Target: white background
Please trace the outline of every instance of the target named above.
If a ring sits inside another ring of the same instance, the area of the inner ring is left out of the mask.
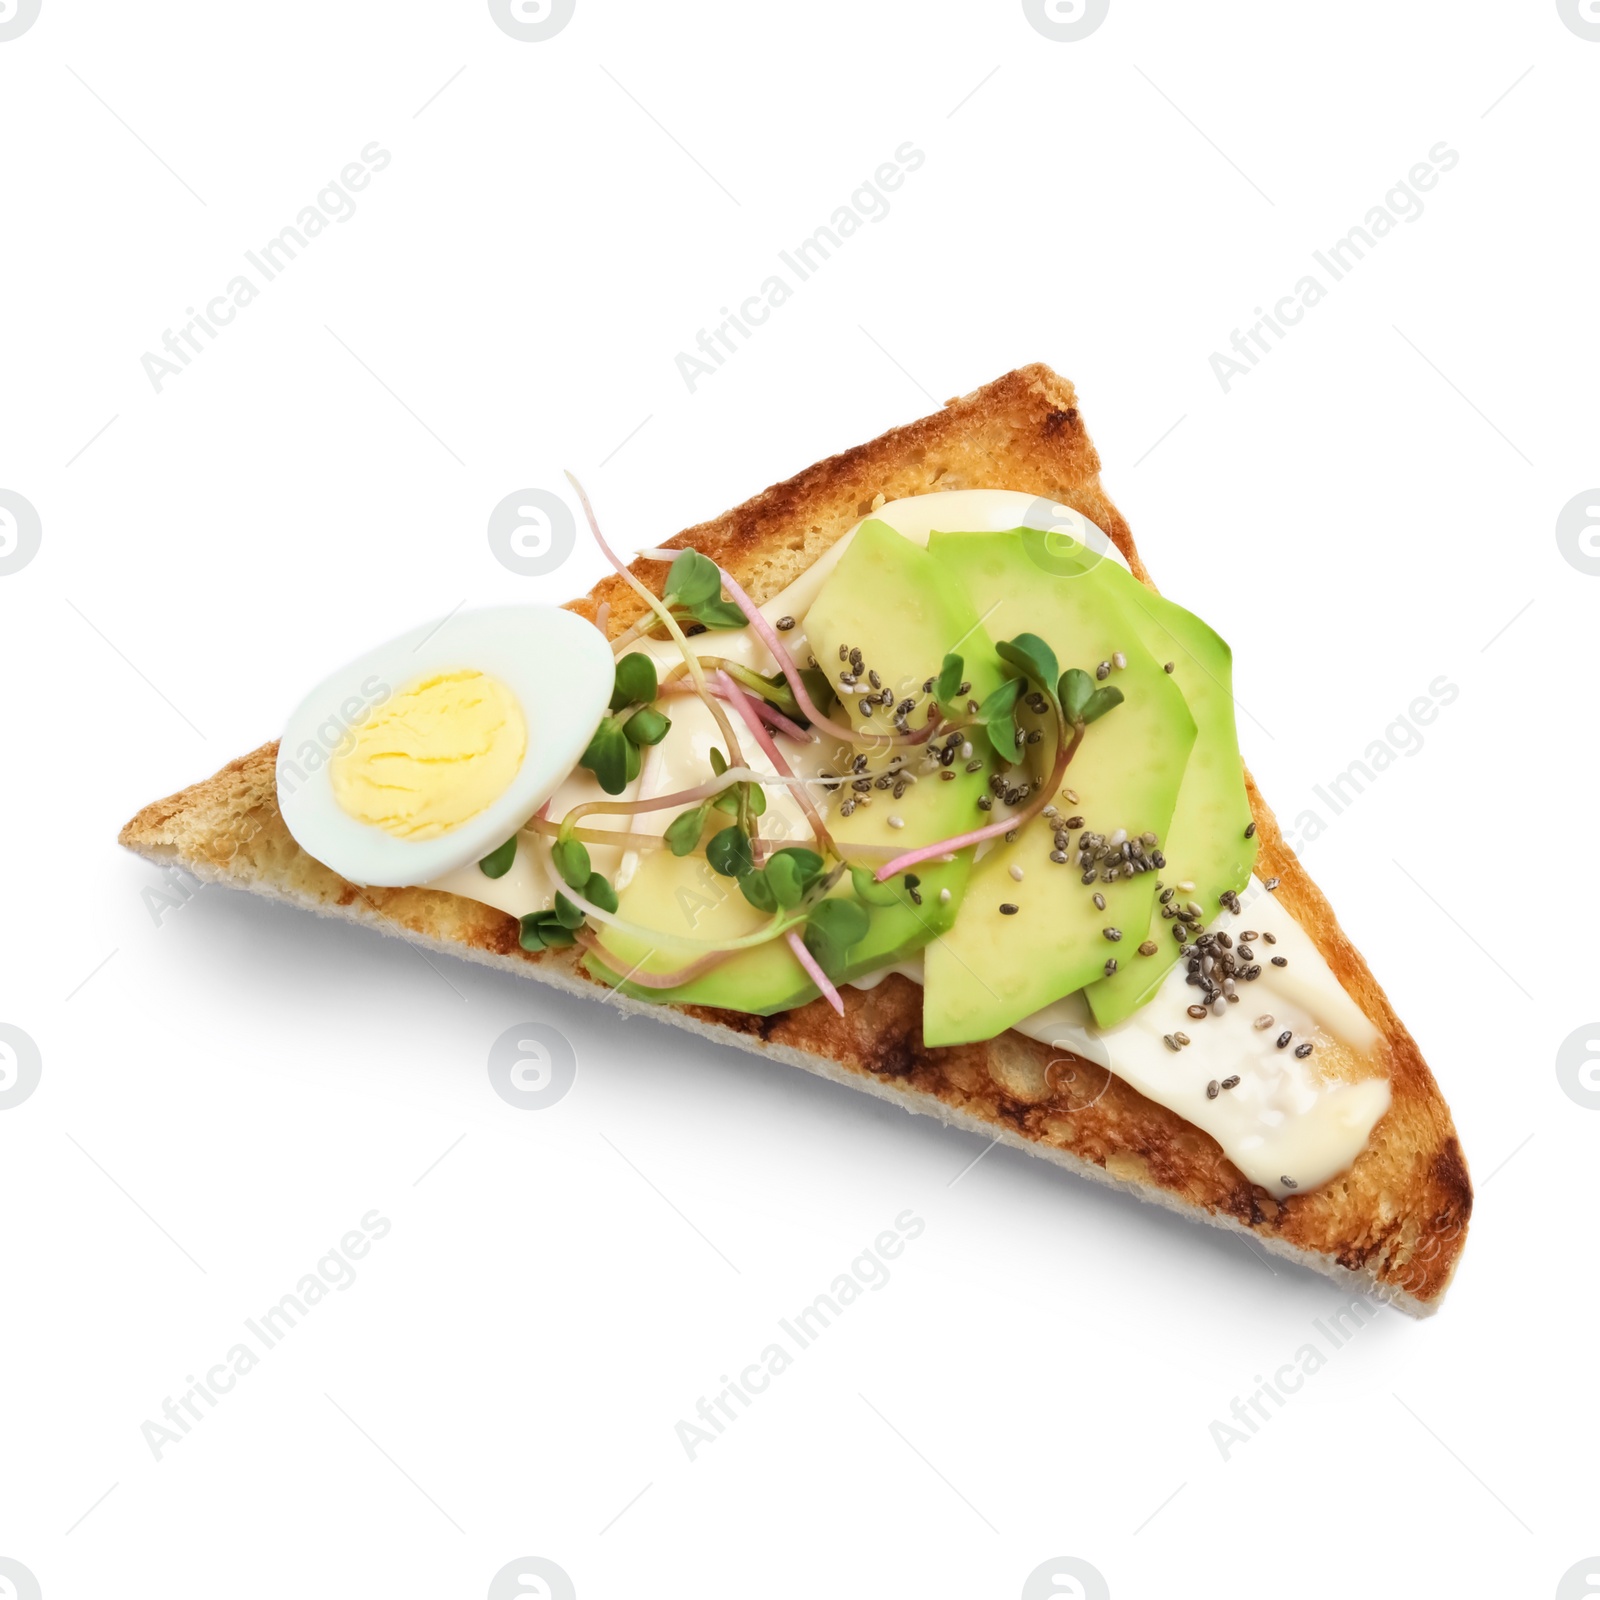
[[[516,1556],[559,1562],[580,1596],[1012,1596],[1053,1556],[1092,1562],[1113,1596],[1552,1594],[1571,1565],[1595,1554],[1593,1198],[1600,1116],[1560,1090],[1557,1047],[1600,1014],[1592,963],[1599,580],[1559,554],[1559,510],[1598,482],[1594,108],[1600,52],[1539,3],[1201,6],[1122,0],[1083,42],[1048,41],[1014,4],[653,5],[592,0],[549,42],[515,42],[480,4],[44,4],[35,26],[0,47],[0,483],[38,508],[42,549],[0,584],[5,879],[0,1018],[38,1042],[41,1086],[0,1118],[0,1555],[26,1564],[46,1595],[477,1595]],[[1287,825],[1313,807],[1329,825],[1304,854],[1431,1061],[1452,1106],[1480,1193],[1470,1244],[1444,1312],[1422,1326],[1384,1311],[1225,1461],[1208,1429],[1347,1297],[1228,1238],[997,1150],[959,1178],[983,1143],[762,1061],[213,887],[153,920],[158,874],[113,842],[131,812],[273,736],[303,689],[347,654],[455,606],[579,594],[601,570],[588,548],[542,580],[511,576],[488,549],[487,514],[510,491],[583,473],[617,542],[636,549],[1029,359],[1067,374],[1156,579],[1234,643],[1245,754]],[[691,1464],[673,1430],[908,1207],[926,1223],[894,1268]],[[673,361],[909,139],[926,163],[756,335],[691,394]],[[374,1207],[393,1227],[329,1298],[158,1463],[140,1430]],[[393,156],[357,202],[158,394],[140,360],[375,139]],[[1225,394],[1207,363],[1444,140],[1460,162],[1287,339]],[[488,1083],[490,1043],[535,1018],[567,1034],[580,1063],[574,1090],[548,1111],[514,1110]],[[1316,796],[1443,675],[1460,694],[1341,816]]]

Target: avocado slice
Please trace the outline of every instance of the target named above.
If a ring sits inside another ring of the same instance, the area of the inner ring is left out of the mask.
[[[1165,841],[1197,727],[1180,690],[1145,644],[1105,562],[1063,573],[1054,559],[1040,563],[1018,530],[1010,533],[934,533],[928,553],[964,590],[993,638],[1008,639],[1028,631],[1049,642],[1062,664],[1091,672],[1120,651],[1128,662],[1109,679],[1124,694],[1124,703],[1090,727],[1063,783],[1079,798],[1051,797],[1063,820],[1081,814],[1088,829],[1108,837],[1121,828],[1132,838],[1149,831]],[[1084,885],[1076,854],[1080,833],[1074,828],[1068,862],[1051,861],[1053,824],[1039,816],[1012,842],[997,841],[972,869],[961,918],[927,953],[923,1036],[930,1047],[989,1039],[1040,1008],[1102,976],[1108,957],[1126,966],[1150,959],[1136,953],[1151,922],[1157,872]],[[986,817],[974,810],[965,826],[979,825]],[[1109,941],[1106,928],[1121,930],[1121,939]],[[1104,910],[1093,903],[1095,893],[1105,896]],[[1052,749],[1049,731],[1039,751]]]
[[[1209,918],[1224,893],[1245,888],[1259,848],[1254,835],[1246,836],[1252,815],[1244,783],[1233,702],[1231,649],[1206,623],[1183,608],[1149,590],[1120,566],[1104,561],[1115,592],[1128,602],[1127,610],[1143,643],[1161,660],[1175,663],[1172,678],[1183,694],[1198,729],[1162,848],[1167,865],[1159,876],[1167,887],[1191,881],[1194,890],[1177,892],[1175,903],[1196,902]],[[1150,998],[1178,957],[1180,946],[1171,936],[1172,923],[1154,907],[1148,936],[1160,946],[1154,958],[1121,963],[1116,974],[1089,984],[1085,993],[1097,1024],[1104,1028],[1123,1021]]]
[[[994,760],[985,746],[973,751],[985,764],[969,773],[963,759],[930,771],[921,748],[874,746],[873,736],[893,732],[894,708],[911,698],[910,728],[919,730],[926,718],[925,682],[937,676],[947,653],[961,654],[970,696],[981,699],[1000,684],[1003,669],[965,591],[923,550],[880,521],[863,524],[804,619],[805,642],[799,660],[812,656],[835,684],[842,669],[839,648],[864,652],[859,694],[872,690],[867,672],[874,672],[894,703],[862,715],[857,697],[848,695],[835,715],[861,730],[854,747],[827,738],[820,763],[828,772],[847,773],[858,752],[868,755],[865,777],[877,778],[897,753],[916,778],[896,799],[892,788],[869,790],[847,817],[841,812],[855,791],[843,788],[832,800],[827,826],[848,857],[852,843],[908,850],[967,829]],[[698,939],[735,938],[758,929],[768,917],[747,902],[734,880],[714,874],[701,854],[678,858],[662,850],[647,855],[620,898],[619,914],[649,927],[680,929]],[[953,927],[966,885],[972,853],[969,849],[948,862],[929,862],[915,870],[917,902],[903,876],[881,887],[894,903],[869,905],[869,928],[834,978],[840,983],[909,956]],[[818,992],[784,941],[775,941],[739,953],[690,983],[665,991],[622,984],[623,991],[641,998],[768,1014],[804,1003]],[[601,939],[612,961],[588,960],[589,971],[613,983],[641,961],[645,971],[668,971],[689,959],[680,948],[655,950],[606,928]],[[832,891],[842,896],[855,893],[848,874]]]

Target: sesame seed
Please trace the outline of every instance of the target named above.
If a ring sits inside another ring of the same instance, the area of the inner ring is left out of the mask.
[[[1019,882],[1023,881],[1024,875],[1024,870],[1019,864],[1012,864],[1009,869],[1009,875],[1015,881]]]
[[[970,761],[973,757],[973,747],[970,741],[963,741],[960,746],[959,754],[962,761]]]
[[[1263,1031],[1273,1026],[1275,1019],[1272,1014],[1266,1013],[1256,1018],[1253,1025],[1258,1030]]]
[[[1177,885],[1178,890],[1187,893],[1192,893],[1195,889],[1195,883],[1191,880],[1182,880]]]
[[[946,906],[950,903],[952,896],[951,890],[947,887],[941,889],[939,893],[939,903]]]
[[[1213,1016],[1220,1016],[1226,1013],[1227,1001],[1225,997],[1219,994],[1212,1000],[1210,1009]]]
[[[1009,916],[1018,914],[1019,907],[1013,903],[1000,903],[999,908],[1000,914]]]
[[[891,828],[899,829],[904,827],[904,819],[896,815],[891,815],[887,818],[888,824]]]
[[[1112,655],[1112,665],[1117,669],[1124,669],[1127,665],[1127,658],[1124,652],[1118,651]]]
[[[1217,1097],[1220,1086],[1218,1080],[1213,1079],[1207,1084],[1206,1093],[1208,1100],[1213,1100]]]
[[[1062,793],[1063,797],[1070,803],[1074,805],[1079,804],[1079,796],[1075,791],[1069,788],[1063,788]]]
[[[1294,1053],[1297,1058],[1304,1059],[1312,1053],[1314,1046],[1310,1041],[1302,1043],[1296,1047]]]

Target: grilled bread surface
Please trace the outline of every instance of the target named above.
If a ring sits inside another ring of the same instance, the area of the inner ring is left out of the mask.
[[[1437,1308],[1465,1241],[1473,1190],[1448,1108],[1415,1044],[1323,896],[1285,843],[1274,817],[1246,773],[1260,844],[1259,875],[1278,878],[1277,899],[1312,938],[1350,995],[1382,1032],[1392,1103],[1352,1168],[1320,1188],[1279,1201],[1244,1178],[1210,1136],[1100,1068],[1011,1032],[981,1044],[929,1049],[922,1044],[920,988],[896,974],[869,990],[845,988],[843,1018],[821,1000],[770,1017],[610,997],[612,1003],[822,1075],[1021,1149],[1213,1224],[1249,1233],[1264,1247],[1423,1316]],[[946,489],[1017,489],[1069,505],[1110,534],[1140,580],[1150,583],[1126,523],[1101,490],[1098,458],[1079,414],[1073,387],[1045,366],[1017,369],[934,414],[817,464],[666,544],[695,546],[732,572],[759,603],[789,583],[873,508],[873,504]],[[432,949],[525,974],[574,993],[600,994],[571,951],[524,952],[514,918],[473,901],[420,888],[357,888],[300,850],[281,819],[275,786],[275,742],[136,814],[119,835],[124,846],[155,862],[181,865],[197,876],[376,928]],[[640,616],[643,602],[614,575],[569,607],[593,620],[608,603],[607,633],[614,637]],[[659,594],[667,564],[640,559],[633,571]]]

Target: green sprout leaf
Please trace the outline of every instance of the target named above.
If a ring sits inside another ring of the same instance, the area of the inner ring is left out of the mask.
[[[480,870],[489,878],[496,879],[503,877],[509,870],[515,858],[517,847],[517,837],[514,833],[504,844],[479,861]]]
[[[741,628],[747,624],[746,616],[736,603],[720,599],[705,602],[689,611],[691,618],[709,630]]]
[[[676,603],[690,610],[707,601],[719,598],[721,589],[720,576],[716,565],[698,551],[686,550],[675,558],[669,570],[665,587],[665,596],[669,604]]]
[[[681,812],[665,830],[664,839],[673,855],[680,857],[690,854],[697,848],[706,818],[708,806],[704,804]]]
[[[555,912],[545,911],[526,915],[519,919],[519,943],[523,949],[534,952],[547,948],[569,947],[575,944],[574,933],[562,924]]]
[[[752,871],[740,876],[738,880],[741,891],[748,902],[758,910],[769,913],[775,910],[778,904],[772,882],[767,871],[756,872]]]
[[[668,605],[678,607],[696,622],[709,629],[726,629],[746,626],[747,618],[737,605],[721,598],[721,575],[715,563],[696,551],[685,551],[674,560],[668,574],[664,595]]]
[[[606,912],[614,913],[618,910],[619,902],[617,893],[606,878],[598,872],[592,872],[582,889],[583,897]]]
[[[813,705],[825,716],[830,714],[830,707],[838,701],[832,684],[821,668],[800,668],[799,676]]]
[[[1093,678],[1080,668],[1070,668],[1062,675],[1058,688],[1058,697],[1068,722],[1076,723],[1082,720],[1085,707],[1096,691]]]
[[[658,680],[655,663],[650,656],[636,652],[623,656],[616,665],[614,690],[609,707],[614,713],[629,704],[648,705],[656,699],[658,691]]]
[[[749,838],[740,827],[734,825],[723,829],[713,836],[707,845],[706,854],[708,863],[721,875],[736,878],[753,871],[753,857]]]
[[[602,719],[580,759],[580,765],[592,771],[604,792],[614,795],[622,792],[629,780],[630,751],[634,748],[628,742],[615,718],[608,715]]]
[[[584,920],[585,913],[565,895],[558,891],[555,896],[553,916],[559,925],[568,930],[575,930],[581,926]]]
[[[623,732],[626,739],[636,746],[648,746],[658,744],[664,739],[671,726],[671,720],[653,706],[645,705],[631,715],[623,725]]]
[[[1025,632],[1016,636],[1013,640],[1000,642],[995,645],[997,654],[1010,665],[1024,673],[1048,694],[1052,692],[1060,671],[1055,653],[1048,643],[1036,635]]]
[[[1120,689],[1108,684],[1095,690],[1084,706],[1081,720],[1086,724],[1093,722],[1118,705],[1123,704],[1124,697]]]
[[[592,870],[588,851],[582,842],[576,839],[558,839],[551,849],[552,860],[563,880],[572,888],[582,890],[589,879]]]
[[[639,747],[627,738],[624,733],[622,744],[624,759],[625,780],[630,783],[638,777],[642,766],[642,759]]]
[[[944,658],[935,686],[935,697],[942,704],[948,704],[954,701],[959,692],[963,679],[964,663],[961,655],[949,652]]]
[[[1024,679],[1015,678],[1007,680],[984,700],[977,714],[977,719],[983,726],[995,751],[1003,760],[1012,761],[1017,757],[1020,741],[1014,718],[1015,706],[1024,685]]]
[[[728,770],[728,763],[724,755],[718,747],[713,746],[710,750],[709,757],[713,775],[719,777]]]
[[[846,967],[849,949],[864,937],[870,924],[869,913],[854,899],[830,897],[819,902],[809,914],[803,938],[807,948],[831,979]]]
[[[883,907],[901,904],[901,898],[892,882],[878,884],[869,868],[852,865],[850,873],[855,893],[859,900],[869,905]]]

